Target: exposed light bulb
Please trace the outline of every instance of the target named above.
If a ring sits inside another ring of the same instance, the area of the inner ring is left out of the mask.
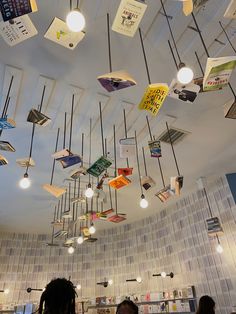
[[[93,226],[93,222],[89,228],[89,232],[90,234],[94,234],[96,231],[96,229],[94,225]]]
[[[108,282],[109,285],[112,285],[113,284],[113,280],[111,279],[109,279]]]
[[[146,200],[144,195],[143,194],[141,195],[140,206],[142,208],[147,208],[149,204],[147,200]]]
[[[77,239],[77,243],[80,244],[82,244],[84,241],[83,237],[81,234]]]
[[[10,290],[8,289],[4,289],[4,294],[9,294]]]
[[[47,288],[43,288],[42,291],[44,292],[46,289]]]
[[[68,249],[68,253],[71,254],[73,254],[75,250],[73,246],[70,246]]]
[[[81,285],[79,283],[76,287],[77,290],[81,290]]]
[[[92,198],[94,194],[94,192],[91,187],[91,185],[89,182],[88,187],[85,192],[85,196],[88,198]]]
[[[216,249],[217,253],[222,254],[223,252],[223,248],[220,243],[216,246]]]
[[[166,272],[161,272],[161,277],[165,278],[166,276]]]
[[[79,32],[83,30],[85,26],[85,20],[84,16],[80,11],[78,8],[75,9],[69,12],[66,18],[66,23],[69,29],[74,32]]]
[[[31,183],[30,178],[29,180],[28,175],[29,174],[25,173],[23,178],[19,181],[19,185],[22,189],[26,189],[30,187]]]
[[[193,79],[194,74],[191,68],[190,68],[186,66],[184,65],[186,64],[181,63],[179,66],[179,70],[177,74],[177,78],[180,83],[182,84],[186,84],[190,83]]]
[[[136,279],[137,282],[140,283],[142,282],[142,279],[139,275]]]

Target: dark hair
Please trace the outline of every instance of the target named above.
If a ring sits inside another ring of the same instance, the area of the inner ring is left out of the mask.
[[[119,304],[118,304],[117,308],[116,313],[117,314],[121,313],[122,309],[126,309],[127,311],[127,313],[132,314],[138,314],[138,307],[133,301],[129,300],[124,300],[124,301]]]
[[[215,314],[215,302],[210,296],[206,295],[203,295],[199,300],[199,304],[198,309],[196,313],[197,314]]]
[[[44,313],[51,314],[75,314],[75,298],[77,295],[75,288],[72,282],[64,278],[58,278],[52,280],[46,287],[45,291],[41,295],[39,307],[38,312],[40,314]]]

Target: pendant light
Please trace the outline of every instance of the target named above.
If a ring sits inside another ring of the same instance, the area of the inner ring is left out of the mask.
[[[68,249],[68,253],[71,254],[73,254],[75,250],[73,246],[70,246]]]
[[[80,32],[85,28],[85,24],[86,24],[84,15],[81,12],[79,8],[79,0],[77,0],[77,3],[76,8],[72,9],[72,0],[70,0],[70,11],[67,16],[66,19],[66,23],[69,29],[73,32]]]
[[[94,194],[94,192],[91,185],[90,179],[91,177],[89,173],[89,182],[87,188],[85,192],[85,196],[88,198],[92,198]],[[91,141],[92,125],[92,120],[90,117],[90,124],[89,141],[89,168],[91,165]]]
[[[90,234],[94,234],[96,231],[96,229],[92,221],[91,224],[89,228],[89,232]]]
[[[179,63],[177,67],[178,70],[177,75],[177,80],[182,84],[186,84],[190,83],[193,79],[194,75],[193,71],[190,67],[186,66],[184,62],[181,60],[173,33],[165,8],[163,1],[164,0],[161,0],[161,2],[162,8],[164,12],[164,16],[166,17],[167,22],[171,37],[173,41],[176,53],[178,57],[179,61]],[[171,48],[172,50],[172,47]],[[173,53],[172,54],[173,56]]]
[[[146,208],[148,207],[148,201],[147,201],[143,192],[143,187],[141,181],[141,177],[140,166],[138,152],[137,137],[136,130],[135,133],[135,140],[136,150],[136,154],[138,170],[139,182],[141,194],[141,198],[139,203],[141,208],[145,209]]]

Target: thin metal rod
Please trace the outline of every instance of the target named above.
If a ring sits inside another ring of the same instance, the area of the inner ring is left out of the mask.
[[[39,109],[40,113],[41,112],[44,99],[46,86],[44,84],[42,95],[40,104]]]
[[[77,0],[77,4],[76,8],[79,8],[79,0]]]
[[[57,216],[56,214],[57,221],[59,219],[60,205],[60,199],[58,202],[57,211]]]
[[[55,223],[56,217],[57,206],[55,206],[54,212],[54,216],[53,220]]]
[[[125,138],[129,137],[128,136],[127,129],[126,116],[126,112],[124,108],[123,110],[124,123],[125,133]],[[129,167],[129,160],[130,159],[126,158],[127,166],[128,169]]]
[[[56,160],[54,159],[53,158],[53,163],[51,175],[50,185],[52,185],[53,181],[54,174],[55,168],[55,164]],[[57,133],[55,148],[55,152],[57,152],[58,146],[58,142],[59,138],[60,128],[58,128]]]
[[[64,212],[68,211],[66,210],[67,206],[67,195],[68,193],[66,188],[65,198],[64,203]]]
[[[136,153],[137,162],[138,170],[139,180],[141,195],[143,195],[143,189],[141,181],[141,177],[140,166],[139,162],[138,149],[137,138],[136,129],[135,131],[135,137]]]
[[[150,74],[147,61],[145,49],[142,36],[141,29],[139,28],[140,41],[141,41],[142,50],[145,63],[146,70],[149,84],[151,84],[151,81]]]
[[[204,77],[204,71],[201,63],[198,55],[196,51],[195,50],[195,55],[199,66],[202,74]]]
[[[234,90],[231,84],[229,82],[228,85],[229,86],[232,93],[235,99],[236,99],[236,95]]]
[[[9,95],[5,108],[3,109],[5,109],[2,115],[3,115],[4,118],[7,114],[7,113],[9,106],[11,98]]]
[[[107,141],[106,137],[104,142],[105,150],[105,156],[107,157],[108,154],[107,149]]]
[[[151,142],[153,139],[150,126],[149,119],[147,115],[146,114],[146,119],[149,133],[150,138]]]
[[[205,187],[203,189],[206,199],[208,206],[209,212],[211,217],[213,217],[213,215],[209,200]]]
[[[61,200],[61,204],[60,217],[60,221],[62,217],[63,207],[64,194],[63,193]]]
[[[232,42],[229,37],[226,31],[221,22],[220,20],[219,23],[228,41],[231,47],[236,54],[236,50],[233,45]]]
[[[192,12],[191,14],[193,19],[198,33],[200,37],[201,41],[206,53],[207,57],[210,57],[209,53],[203,38],[200,30],[196,19],[194,13]]]
[[[70,11],[72,11],[72,0],[70,0]]]
[[[26,174],[28,174],[28,172],[30,160],[32,156],[33,142],[35,130],[35,123],[33,123],[32,129],[31,140],[30,145],[29,158],[28,163],[26,169]]]
[[[175,65],[178,71],[178,66],[175,55],[174,56],[174,52],[173,49],[169,40],[168,39],[168,44],[173,58]]]
[[[11,76],[10,84],[9,85],[7,94],[3,110],[1,118],[2,117],[3,119],[4,115],[4,112],[7,105],[8,100],[12,86],[13,81],[14,77],[15,76]]]
[[[84,133],[82,133],[82,139],[81,143],[82,141],[81,146],[82,146],[81,149],[81,156],[82,154],[81,158],[82,156],[82,161],[81,166],[83,166],[84,152]]]
[[[102,147],[102,151],[104,157],[105,155],[104,139],[103,124],[102,113],[101,102],[99,102],[99,106],[100,120],[101,131]]]
[[[174,158],[175,162],[178,175],[180,176],[180,173],[178,165],[176,156],[175,151],[174,149],[172,140],[170,132],[167,121],[166,124],[167,129],[170,142],[172,150],[172,151]]]
[[[91,151],[92,147],[91,144],[92,130],[92,118],[90,118],[90,124],[89,139],[89,168],[91,165]],[[89,173],[89,185],[90,183],[91,176]]]
[[[74,194],[73,196],[75,199],[76,195],[76,180],[74,180]],[[75,218],[75,203],[73,203],[73,216],[72,217],[74,218],[72,218],[74,222]]]
[[[146,159],[145,156],[144,147],[142,147],[143,159],[145,172],[145,176],[149,175],[147,173]]]
[[[115,125],[113,125],[113,132],[114,148],[114,168],[115,166],[114,173],[115,178],[117,175],[117,164],[116,149],[116,134]],[[118,202],[117,195],[117,191],[115,188],[115,205],[116,215],[118,211]]]
[[[72,99],[71,114],[71,119],[70,130],[69,145],[69,151],[71,151],[72,135],[73,126],[73,122],[74,106],[74,99],[75,95],[73,93]]]
[[[176,51],[177,57],[178,55],[179,63],[181,63],[182,62],[180,56],[179,52],[178,51],[177,45],[175,40],[171,26],[166,12],[164,4],[162,0],[160,0],[161,2],[162,7],[164,12],[164,14],[166,18],[168,25],[171,37]]]
[[[112,68],[111,53],[111,49],[110,34],[110,26],[109,17],[109,13],[107,13],[107,30],[108,40],[108,44],[109,60],[109,66],[110,72],[112,72]]]
[[[69,201],[68,199],[69,203],[69,207],[68,211],[70,211],[71,207],[70,209],[71,199],[71,184],[69,181]]]
[[[66,143],[66,128],[67,118],[67,114],[65,111],[64,120],[64,129],[63,144],[63,149],[65,149]]]

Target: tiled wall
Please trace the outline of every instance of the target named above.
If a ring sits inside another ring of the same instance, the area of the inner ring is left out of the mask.
[[[27,287],[42,288],[53,277],[71,277],[74,284],[81,283],[82,289],[78,294],[86,297],[100,295],[123,295],[127,293],[144,293],[148,291],[160,291],[164,289],[184,287],[188,285],[194,285],[198,296],[205,294],[213,295],[217,304],[217,313],[229,314],[236,300],[236,208],[225,177],[217,179],[208,189],[208,193],[213,213],[221,219],[224,231],[221,241],[224,251],[222,255],[215,252],[216,241],[208,238],[205,221],[209,216],[206,200],[202,191],[198,191],[183,199],[170,208],[158,211],[156,215],[134,223],[100,232],[97,242],[84,244],[78,248],[73,256],[68,255],[66,248],[45,247],[45,242],[49,241],[45,235],[11,234],[1,234],[0,239],[0,289],[6,287],[12,290],[8,296],[0,294],[0,302],[22,302],[38,300],[40,296],[38,292],[27,294],[25,290]],[[162,271],[173,271],[175,275],[174,279],[155,277],[151,274]],[[112,287],[104,288],[96,285],[97,281],[105,279],[113,278],[114,283]],[[138,274],[144,279],[140,285],[135,282],[126,283],[125,279],[136,278]]]

